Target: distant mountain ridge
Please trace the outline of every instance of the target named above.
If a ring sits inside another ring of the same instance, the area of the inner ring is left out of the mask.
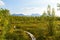
[[[11,14],[14,16],[24,16],[24,14]]]
[[[28,15],[20,14],[11,14],[14,16],[28,16]],[[40,16],[40,14],[32,14],[30,15],[29,16]]]
[[[31,16],[40,16],[40,14],[31,14]]]

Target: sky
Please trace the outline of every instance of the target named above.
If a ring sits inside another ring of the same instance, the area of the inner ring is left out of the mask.
[[[11,11],[9,12],[12,14],[23,14],[27,15],[36,14],[40,14],[40,15],[45,11],[47,11],[47,6],[50,5],[52,7],[50,8],[55,8],[56,14],[58,16],[60,16],[59,12],[60,14],[60,10],[57,11],[57,4],[58,2],[59,4],[60,0],[56,1],[58,0],[0,0],[0,8],[5,8]]]

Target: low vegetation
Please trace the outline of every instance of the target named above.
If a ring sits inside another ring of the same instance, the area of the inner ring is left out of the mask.
[[[34,16],[34,17],[33,16],[12,16],[12,15],[11,16],[9,10],[6,9],[0,9],[0,40],[31,40],[30,36],[23,31],[27,31],[33,34],[36,37],[36,40],[60,40],[60,17],[57,17],[55,16],[55,11],[54,11],[54,8],[51,9],[51,7],[48,5],[48,8],[47,8],[48,9],[47,12],[43,12],[43,14],[41,16]],[[14,28],[14,27],[16,27]],[[50,9],[51,9],[51,10]]]

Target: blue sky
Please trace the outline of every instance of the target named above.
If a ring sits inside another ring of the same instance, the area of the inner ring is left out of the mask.
[[[12,14],[17,13],[15,14],[20,14],[21,13],[27,15],[31,15],[33,13],[34,14],[39,13],[37,14],[42,14],[45,9],[46,12],[48,4],[51,5],[52,8],[55,8],[56,11],[57,6],[56,8],[57,4],[57,0],[0,0],[0,7],[9,9],[11,13]],[[58,15],[57,13],[56,15]]]

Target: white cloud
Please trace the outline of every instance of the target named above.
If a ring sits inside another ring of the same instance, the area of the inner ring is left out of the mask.
[[[57,2],[57,0],[34,0],[28,3],[32,4],[36,4],[39,5],[44,4],[42,5],[46,4],[44,5],[52,4],[50,5],[54,4],[54,6]]]
[[[56,15],[60,17],[60,12],[59,10],[56,14]]]
[[[56,1],[58,0],[33,0],[27,4],[30,5],[28,4],[35,5],[41,5],[39,6],[31,7],[21,8],[24,9],[20,12],[17,13],[22,13],[26,15],[31,15],[32,13],[35,14],[35,13],[42,14],[44,10],[45,12],[47,9],[48,4],[52,6],[51,7],[55,9],[56,15],[60,16],[60,10],[58,13],[57,8],[57,3],[60,2],[60,0]]]
[[[57,10],[56,13],[56,15],[60,17],[60,10]],[[58,0],[57,3],[60,3],[60,0]]]
[[[37,14],[42,14],[44,10],[45,12],[46,10],[46,8],[34,7],[25,7],[27,8],[22,8],[22,10],[18,12],[19,11],[15,11],[15,13],[20,14],[21,13],[27,15],[35,14],[39,13]]]
[[[3,6],[4,4],[5,3],[1,0],[0,1],[0,6]]]
[[[40,8],[41,7],[30,7],[28,8],[23,8],[23,10],[19,13],[22,13],[26,15],[37,14],[37,13],[41,15],[44,11],[47,12],[47,7],[42,8],[44,7]],[[55,11],[57,15],[57,8],[55,7],[54,6],[55,10]]]
[[[27,8],[22,8],[24,9],[20,12],[18,13],[22,13],[26,15],[37,14],[37,13],[41,15],[43,12],[44,11],[46,11],[46,8],[34,7],[29,7]]]
[[[29,3],[35,5],[33,4],[37,5],[41,5],[37,7],[34,7],[24,8],[22,12],[23,13],[27,15],[28,14],[29,15],[33,13],[37,13],[42,14],[45,9],[46,12],[48,4],[51,5],[52,8],[56,8],[55,9],[57,15],[57,0],[35,0],[34,2],[34,0],[31,2]]]
[[[60,3],[60,0],[56,1],[59,3]]]

